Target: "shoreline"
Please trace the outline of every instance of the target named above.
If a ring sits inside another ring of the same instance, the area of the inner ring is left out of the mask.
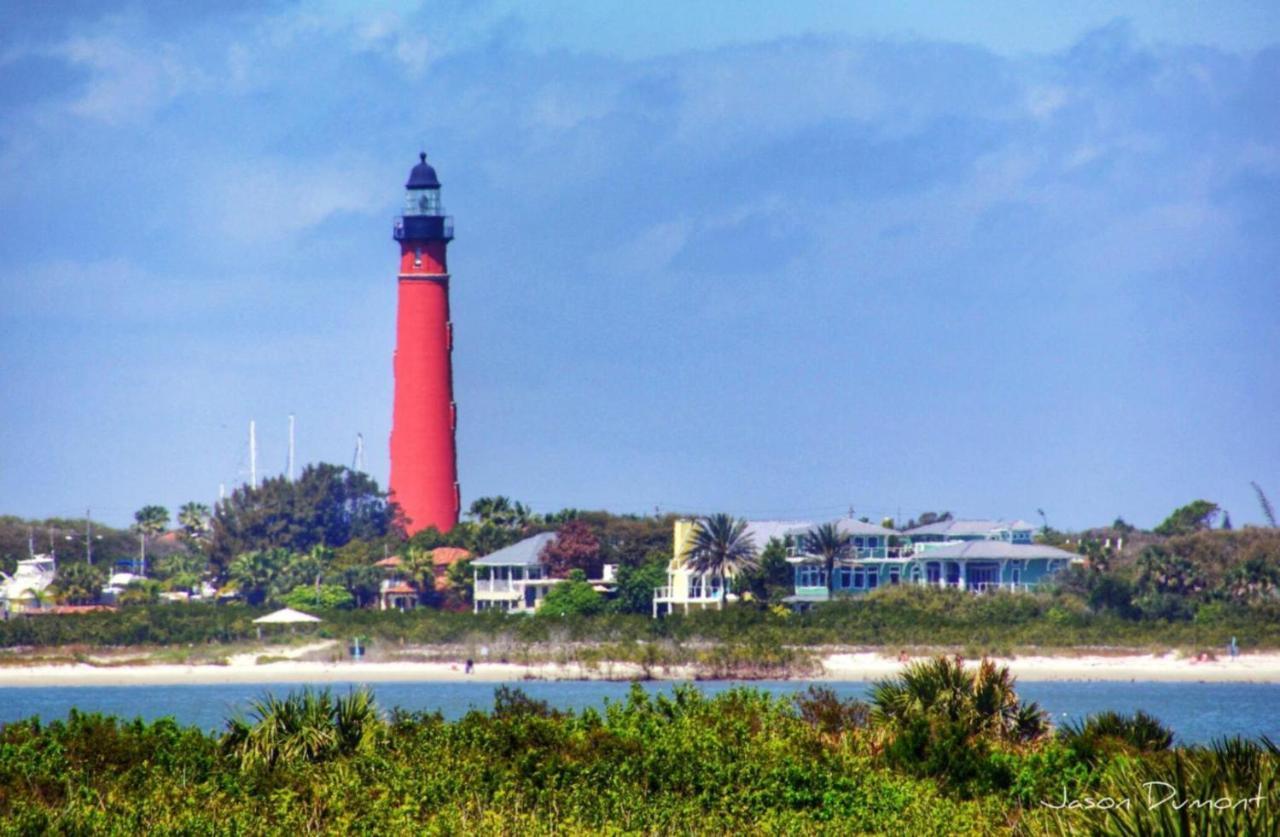
[[[0,666],[0,687],[149,686],[233,684],[292,684],[349,682],[504,683],[527,681],[624,681],[635,680],[716,682],[699,676],[695,666],[651,667],[648,678],[639,663],[605,662],[589,667],[580,664],[476,662],[474,673],[466,674],[462,663],[409,661],[389,662],[328,662],[274,657],[271,662],[257,663],[258,654],[249,653],[233,656],[226,664],[107,664],[74,663]],[[1280,653],[1261,653],[1200,663],[1170,654],[1153,654],[1062,656],[992,657],[997,664],[1007,665],[1018,681],[1280,683]],[[873,652],[831,653],[823,656],[820,674],[763,679],[792,679],[798,684],[810,682],[865,682],[897,676],[903,665],[898,658]],[[719,682],[748,682],[744,677],[716,678]],[[295,657],[318,649],[314,647],[294,650]]]

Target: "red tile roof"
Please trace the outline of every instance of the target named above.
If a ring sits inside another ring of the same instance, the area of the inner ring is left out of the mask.
[[[433,564],[437,566],[448,566],[471,557],[471,553],[465,549],[454,547],[438,547],[432,551],[432,556]]]

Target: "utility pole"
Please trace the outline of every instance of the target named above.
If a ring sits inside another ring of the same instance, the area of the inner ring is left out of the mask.
[[[356,438],[355,451],[353,459],[353,470],[360,472],[364,472],[365,468],[364,455],[364,443],[362,433],[357,433]]]
[[[91,509],[86,507],[86,525],[85,534],[86,560],[89,565],[93,564],[92,555],[92,539],[91,516]]]
[[[295,415],[291,413],[289,416],[289,435],[288,458],[288,478],[290,482],[294,482],[295,464]]]
[[[250,420],[249,429],[250,464],[251,488],[255,489],[258,487],[257,482],[257,468],[256,466],[257,456],[256,433],[255,420]]]

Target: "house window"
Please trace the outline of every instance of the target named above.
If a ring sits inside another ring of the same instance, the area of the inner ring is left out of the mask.
[[[875,589],[878,585],[878,573],[877,569],[873,567],[869,567],[867,570],[867,589]]]
[[[1011,580],[1012,584],[1016,585],[1021,583],[1021,569],[1018,565],[1011,568]]]
[[[842,567],[837,570],[836,581],[836,587],[842,589],[849,589],[852,585],[852,568]]]
[[[852,587],[860,589],[865,587],[865,569],[861,567],[853,568],[853,572]]]
[[[809,565],[802,565],[797,570],[797,587],[826,587],[826,579],[825,570],[821,567]]]
[[[888,569],[888,583],[891,585],[898,585],[900,582],[900,568],[895,566]]]
[[[940,582],[941,578],[941,570],[939,562],[928,562],[926,566],[926,579],[928,583],[935,584]]]

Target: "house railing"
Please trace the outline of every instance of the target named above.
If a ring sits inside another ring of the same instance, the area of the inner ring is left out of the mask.
[[[723,589],[689,588],[683,596],[677,596],[671,586],[654,587],[654,601],[664,602],[675,601],[682,602],[687,601],[691,602],[718,601],[723,598]]]
[[[523,587],[524,580],[500,579],[477,579],[475,583],[475,590],[478,592],[510,592],[517,591]]]

